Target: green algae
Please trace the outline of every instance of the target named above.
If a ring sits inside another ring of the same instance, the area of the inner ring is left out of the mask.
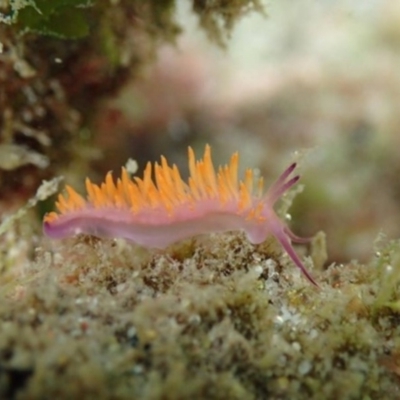
[[[374,262],[364,265],[354,263],[346,266],[332,266],[324,271],[314,272],[322,290],[314,289],[285,256],[269,245],[255,246],[248,244],[243,235],[225,234],[177,244],[172,251],[153,253],[121,241],[105,241],[82,236],[38,249],[36,261],[24,271],[35,278],[29,282],[15,276],[16,288],[3,297],[0,307],[0,342],[1,366],[0,393],[18,392],[18,398],[70,398],[78,395],[82,398],[158,399],[223,398],[227,394],[234,399],[277,399],[281,398],[328,399],[390,398],[397,389],[397,377],[393,359],[399,350],[396,310],[387,308],[379,290],[386,277],[380,271],[390,260],[386,259],[379,268]],[[11,384],[11,377],[19,371],[30,371],[24,384]]]

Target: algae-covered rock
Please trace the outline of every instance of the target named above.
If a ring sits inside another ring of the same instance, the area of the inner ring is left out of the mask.
[[[33,398],[92,398],[189,399],[193,398],[272,399],[288,398],[305,399],[347,399],[370,398],[391,399],[398,389],[397,355],[399,350],[395,297],[381,298],[380,285],[387,279],[389,259],[364,265],[333,266],[326,271],[315,273],[322,290],[313,288],[273,246],[252,246],[239,234],[225,234],[174,246],[174,251],[155,254],[121,242],[76,238],[38,250],[36,261],[24,270],[24,275],[16,277],[15,286],[4,291],[0,309],[1,395],[22,399]]]

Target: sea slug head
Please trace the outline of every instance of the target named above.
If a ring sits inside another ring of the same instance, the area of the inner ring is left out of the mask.
[[[291,178],[290,176],[296,167],[295,162],[289,166],[270,188],[264,196],[262,197],[258,206],[259,211],[253,223],[250,223],[246,231],[248,238],[252,243],[257,244],[264,242],[268,235],[272,235],[277,239],[295,264],[312,284],[319,288],[319,286],[310,274],[292,246],[292,242],[303,243],[309,242],[310,238],[301,238],[295,235],[278,216],[275,212],[273,208],[275,204],[282,196],[286,192],[296,184],[300,177],[297,175]]]

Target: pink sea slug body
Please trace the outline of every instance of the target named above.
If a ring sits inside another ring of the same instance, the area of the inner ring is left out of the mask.
[[[274,235],[292,260],[296,264],[311,283],[318,286],[303,264],[293,248],[291,242],[306,243],[308,239],[299,238],[280,220],[274,211],[273,207],[277,200],[298,181],[299,176],[290,177],[296,166],[292,164],[281,175],[265,194],[263,194],[263,179],[254,178],[252,170],[247,169],[243,181],[238,181],[238,153],[233,154],[228,164],[215,171],[211,158],[211,149],[207,144],[203,159],[196,161],[193,150],[189,147],[189,166],[190,176],[187,183],[183,181],[176,165],[169,166],[165,158],[161,156],[161,163],[147,164],[143,178],[131,178],[123,167],[121,177],[114,183],[110,172],[106,177],[105,182],[98,186],[86,179],[87,199],[82,198],[71,186],[66,186],[67,198],[60,194],[56,203],[58,211],[45,214],[43,227],[45,234],[52,238],[62,238],[80,233],[84,233],[102,237],[120,237],[150,248],[164,248],[175,242],[200,234],[238,230],[243,230],[252,244],[263,243],[270,234]],[[154,168],[155,182],[151,179]]]

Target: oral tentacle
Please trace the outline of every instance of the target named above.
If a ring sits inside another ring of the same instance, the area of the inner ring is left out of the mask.
[[[306,244],[311,242],[313,238],[314,237],[300,237],[295,234],[287,227],[285,227],[284,230],[285,234],[289,237],[291,241],[297,243],[302,244]]]
[[[282,222],[278,220],[276,222],[272,221],[270,226],[271,232],[280,243],[286,252],[294,263],[301,271],[310,282],[317,287],[320,288],[317,283],[311,275],[295,251],[292,245],[290,240],[290,236],[286,232],[286,227],[282,226]]]

